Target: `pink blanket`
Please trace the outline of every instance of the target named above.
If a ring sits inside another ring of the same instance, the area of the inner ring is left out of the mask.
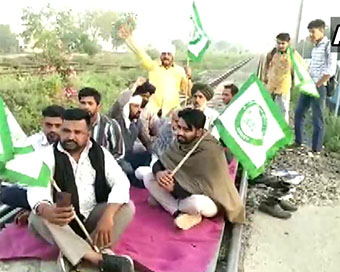
[[[131,188],[131,197],[136,206],[136,214],[134,219],[124,233],[120,241],[115,250],[118,254],[126,254],[152,271],[163,272],[168,272],[172,271],[183,272],[193,271],[198,272],[206,270],[218,247],[224,224],[222,218],[208,219],[204,219],[201,224],[187,231],[182,231],[175,228],[172,217],[159,207],[152,207],[147,204],[148,191],[141,189]],[[57,257],[58,251],[56,247],[50,245],[46,242],[30,233],[26,227],[19,227],[13,224],[8,224],[5,229],[0,232],[0,260],[5,260],[23,258],[32,258],[46,260],[52,260]],[[231,178],[235,178],[237,166],[237,162],[234,160],[230,166]]]

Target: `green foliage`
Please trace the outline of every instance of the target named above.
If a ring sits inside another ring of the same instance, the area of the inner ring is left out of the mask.
[[[74,52],[87,54],[92,57],[101,50],[99,43],[99,39],[108,40],[111,36],[112,23],[117,20],[119,14],[112,11],[94,11],[76,15],[70,10],[55,10],[48,5],[38,12],[34,12],[31,8],[24,9],[22,19],[25,29],[21,35],[24,39],[25,44],[41,51],[36,57],[38,63],[42,63],[48,67],[54,67],[65,79],[67,76],[68,66],[68,62],[70,58],[70,54]]]
[[[41,117],[41,110],[45,107],[54,103],[61,103],[61,100],[56,98],[56,93],[60,93],[62,88],[62,82],[60,76],[36,77],[30,77],[18,78],[14,76],[2,76],[0,79],[0,92],[3,99],[15,116],[25,132],[30,133],[30,132],[39,130],[39,121]]]
[[[135,55],[131,52],[123,54],[114,54],[104,52],[93,57],[89,57],[83,54],[74,55],[72,61],[77,63],[79,69],[86,71],[78,74],[69,81],[65,81],[60,75],[38,76],[21,76],[13,75],[0,77],[0,94],[15,116],[26,133],[29,134],[40,129],[41,110],[45,107],[54,103],[66,106],[78,104],[77,98],[70,100],[66,99],[63,89],[67,86],[73,87],[78,90],[86,86],[96,88],[102,95],[102,112],[107,113],[119,93],[128,87],[129,83],[136,80],[138,76],[143,76],[147,77],[147,72],[139,66],[139,62]],[[237,54],[228,54],[224,53],[216,54],[209,52],[206,55],[202,63],[194,64],[193,70],[195,75],[199,74],[207,69],[222,69],[223,72],[229,67],[245,57]],[[176,64],[184,65],[186,61],[186,52],[179,52],[176,56]],[[21,56],[20,58],[7,60],[12,62],[15,61],[19,64],[31,61],[31,56]],[[104,63],[108,67],[99,73],[95,72],[101,69]],[[155,57],[158,59],[159,55]]]
[[[115,48],[123,44],[125,42],[119,37],[118,33],[120,28],[123,26],[131,33],[135,30],[136,26],[137,15],[133,13],[121,13],[119,17],[114,24],[112,28],[112,43]]]
[[[11,32],[10,27],[9,25],[1,25],[0,23],[0,53],[16,53],[19,51],[19,47],[17,39],[15,34]]]
[[[40,129],[41,110],[47,106],[53,104],[59,104],[65,106],[78,106],[77,97],[69,101],[64,95],[63,90],[66,85],[58,74],[49,76],[29,76],[25,77],[7,76],[0,77],[0,94],[24,130],[28,135]],[[90,72],[86,72],[79,75],[73,83],[74,87],[78,90],[84,87],[88,86],[96,88],[102,95],[102,112],[106,113],[112,105],[119,93],[126,88],[129,81],[134,81],[140,75],[146,75],[139,68],[134,69],[124,70],[117,68],[102,74]]]
[[[339,117],[335,117],[334,114],[327,110],[325,114],[325,116],[326,130],[324,143],[326,148],[330,151],[335,152],[340,152],[340,119]]]

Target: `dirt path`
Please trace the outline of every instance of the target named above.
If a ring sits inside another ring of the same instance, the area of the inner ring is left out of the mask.
[[[336,272],[340,271],[340,204],[332,206],[317,207],[313,206],[303,206],[288,220],[282,220],[274,218],[260,212],[256,212],[253,217],[252,232],[249,242],[249,247],[245,253],[244,270],[246,272]]]

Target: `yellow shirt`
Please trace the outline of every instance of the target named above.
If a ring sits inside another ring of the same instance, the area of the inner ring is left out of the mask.
[[[185,72],[183,68],[179,66],[174,64],[172,67],[166,68],[160,64],[160,62],[152,60],[148,54],[142,49],[138,47],[131,37],[126,40],[127,45],[132,49],[141,61],[144,68],[149,72],[148,76],[151,84],[152,84],[156,87],[156,91],[150,98],[149,102],[146,107],[151,112],[155,114],[162,108],[162,115],[164,116],[172,109],[176,108],[180,106],[180,102],[179,97],[180,92],[187,94],[187,90],[188,86],[187,79]]]
[[[288,52],[284,53],[277,52],[274,55],[269,65],[268,71],[267,75],[268,81],[267,87],[270,92],[276,94],[288,94],[292,86],[292,79],[293,71],[292,62]],[[294,55],[296,59],[302,60],[302,58],[297,51],[294,50]]]
[[[268,74],[268,88],[271,93],[278,94],[285,94],[289,93],[292,83],[292,64],[288,53],[282,53],[277,52],[274,55],[270,64]]]

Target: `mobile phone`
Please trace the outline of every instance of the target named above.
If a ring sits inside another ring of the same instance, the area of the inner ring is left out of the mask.
[[[56,206],[59,207],[66,207],[71,206],[71,193],[65,192],[57,192],[56,195]]]

